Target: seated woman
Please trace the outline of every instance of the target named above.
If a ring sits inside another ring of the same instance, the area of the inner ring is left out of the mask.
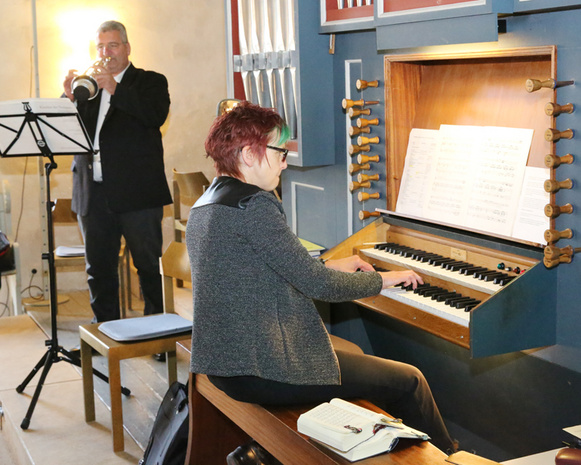
[[[244,102],[216,119],[205,142],[206,155],[213,159],[218,176],[191,210],[185,235],[192,269],[193,310],[193,329],[191,351],[191,372],[207,374],[213,384],[237,400],[267,405],[278,404],[319,403],[335,398],[366,398],[407,424],[428,433],[443,451],[453,446],[425,378],[419,370],[407,364],[350,351],[334,350],[328,333],[315,307],[313,299],[332,302],[348,301],[378,294],[384,288],[402,283],[415,287],[423,280],[413,271],[377,272],[358,256],[325,262],[312,258],[289,228],[280,202],[272,192],[279,183],[281,171],[286,168],[287,149],[282,148],[288,137],[288,129],[276,111]]]

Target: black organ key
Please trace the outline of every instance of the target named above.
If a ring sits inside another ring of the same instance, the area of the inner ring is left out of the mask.
[[[486,271],[488,269],[487,268],[476,266],[472,267],[466,268],[461,271],[461,274],[464,274],[468,276],[473,275],[478,272]]]
[[[455,300],[452,306],[457,309],[464,308],[467,303],[471,301],[473,301],[473,299],[469,297],[464,297],[460,299]]]
[[[454,262],[446,264],[443,268],[452,271],[457,271],[462,268],[463,268],[470,264],[465,262],[457,261],[458,262]]]
[[[504,276],[506,277],[496,278],[493,282],[502,286],[503,286],[507,284],[513,280],[517,276]]]
[[[455,295],[457,296],[452,296],[446,299],[444,302],[447,305],[453,306],[457,300],[463,299],[466,298],[459,294]]]
[[[493,283],[495,279],[500,278],[503,276],[507,276],[508,277],[506,274],[499,272],[495,272],[497,273],[493,273],[485,275],[483,278],[484,281],[493,281]]]

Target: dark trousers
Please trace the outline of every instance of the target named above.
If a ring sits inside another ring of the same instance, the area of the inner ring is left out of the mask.
[[[163,217],[163,207],[133,211],[124,213],[115,213],[110,209],[103,190],[103,186],[92,182],[89,211],[86,216],[78,216],[85,243],[86,265],[92,310],[98,322],[113,320],[120,318],[119,295],[118,259],[122,235],[131,254],[134,265],[137,269],[141,288],[145,304],[144,314],[163,313],[162,288],[159,264],[163,243],[161,222]]]
[[[321,403],[336,397],[344,399],[355,398],[365,398],[395,417],[402,419],[405,424],[420,430],[430,435],[434,444],[444,451],[452,448],[453,444],[433,397],[428,384],[421,371],[411,365],[374,356],[346,351],[336,350],[341,372],[341,385],[296,385],[278,382],[251,376],[223,377],[209,376],[210,381],[217,387],[236,400],[265,405],[283,405]]]

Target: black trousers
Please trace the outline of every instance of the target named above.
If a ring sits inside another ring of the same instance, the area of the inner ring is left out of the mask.
[[[419,369],[411,365],[365,354],[341,350],[336,350],[341,372],[341,385],[296,385],[278,382],[252,376],[225,377],[209,376],[210,381],[217,387],[236,400],[265,405],[284,405],[322,403],[336,397],[344,399],[355,398],[365,398],[395,417],[402,419],[404,423],[429,434],[434,444],[444,451],[453,448],[453,444],[425,378]]]
[[[145,306],[144,311],[145,315],[163,312],[162,287],[159,265],[163,242],[161,222],[163,217],[163,207],[133,211],[124,213],[115,213],[110,209],[101,184],[92,182],[89,212],[86,216],[78,216],[85,243],[86,265],[92,310],[98,322],[113,320],[120,318],[119,293],[118,259],[122,235],[131,254],[134,265],[137,269]]]

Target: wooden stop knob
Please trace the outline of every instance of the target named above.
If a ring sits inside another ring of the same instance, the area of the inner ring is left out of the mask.
[[[546,216],[550,218],[556,218],[562,214],[569,214],[573,212],[573,207],[570,203],[562,206],[553,205],[551,204],[546,204],[544,211]]]
[[[366,127],[371,125],[376,126],[380,123],[378,118],[370,119],[358,118],[356,121],[356,125],[361,128]]]
[[[367,188],[371,187],[371,185],[369,181],[360,183],[355,181],[351,181],[349,187],[350,191],[353,192],[358,189],[363,188]]]
[[[357,157],[357,162],[361,164],[362,163],[375,162],[379,162],[379,155],[369,156],[363,154],[359,154]]]
[[[348,130],[350,136],[353,137],[358,135],[362,133],[367,133],[368,135],[371,131],[371,128],[367,127],[361,128],[354,126],[350,126]]]
[[[356,87],[358,90],[362,90],[371,87],[377,88],[379,85],[379,80],[367,81],[359,79],[356,82]]]
[[[573,237],[573,232],[569,228],[562,231],[551,229],[545,230],[544,237],[547,243],[556,242],[561,239],[569,239]]]
[[[553,193],[557,192],[562,189],[570,189],[573,187],[573,183],[571,179],[567,179],[563,181],[550,180],[546,180],[544,184],[544,190],[549,193]]]
[[[571,129],[567,129],[563,131],[558,130],[553,128],[548,128],[545,132],[545,140],[550,142],[551,141],[557,141],[561,139],[572,139],[574,136],[574,131]]]
[[[349,173],[352,175],[357,172],[363,170],[369,170],[370,168],[370,164],[368,163],[364,164],[350,164],[349,167]]]
[[[378,144],[379,142],[379,137],[377,136],[374,137],[358,136],[357,140],[357,144],[361,145],[370,144]]]
[[[359,211],[359,219],[363,221],[364,220],[370,217],[378,217],[382,214],[380,212],[374,211],[376,212],[363,211]]]
[[[361,202],[371,199],[380,199],[380,193],[378,192],[374,193],[360,192],[358,194],[358,200]]]
[[[380,176],[379,174],[369,175],[363,174],[361,173],[357,175],[357,181],[361,183],[367,181],[379,181]]]
[[[363,145],[363,146],[351,144],[348,149],[350,155],[354,155],[357,153],[362,152],[366,152],[370,151],[370,146],[368,145]]]
[[[560,105],[552,102],[550,102],[545,105],[545,111],[546,115],[551,116],[557,116],[563,113],[573,113],[574,109],[574,104],[570,103],[564,105]]]
[[[544,161],[546,166],[550,168],[556,168],[563,164],[571,164],[574,160],[574,156],[570,154],[565,155],[560,157],[552,154],[546,154]]]
[[[358,109],[353,108],[349,108],[348,113],[350,118],[354,118],[359,116],[362,115],[370,115],[372,110],[368,108]]]

